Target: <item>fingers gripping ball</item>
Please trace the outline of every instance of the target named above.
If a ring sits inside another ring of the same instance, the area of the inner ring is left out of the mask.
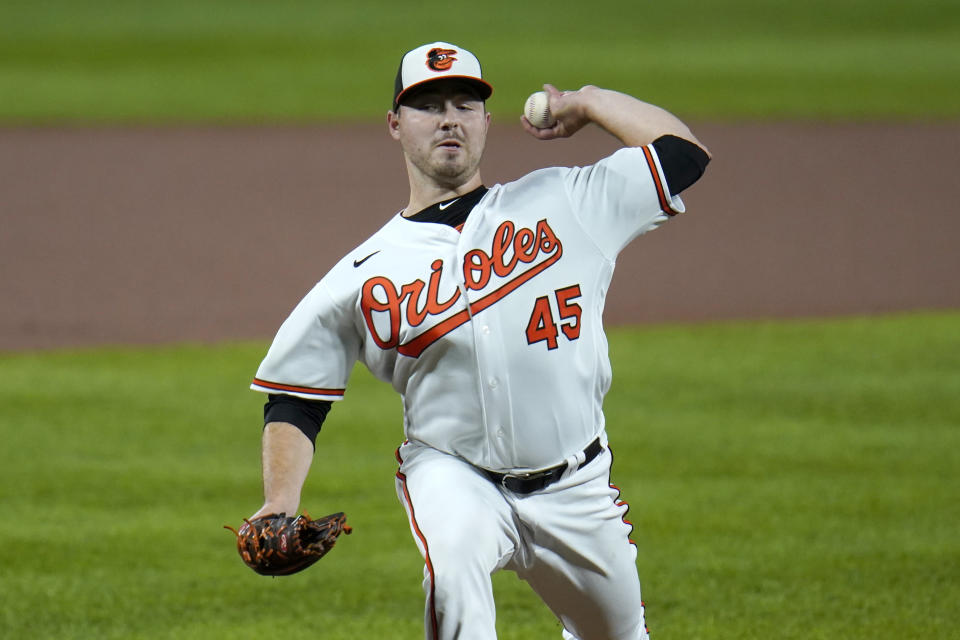
[[[332,549],[339,535],[351,533],[352,529],[347,525],[344,513],[336,513],[314,520],[306,512],[295,518],[287,517],[285,513],[268,515],[245,521],[238,531],[226,525],[236,535],[238,552],[245,563],[256,572],[262,575],[279,576],[293,574],[309,567]]]
[[[524,109],[524,114],[528,121],[535,127],[540,129],[552,127],[557,121],[550,112],[548,96],[543,90],[530,95],[526,101]]]

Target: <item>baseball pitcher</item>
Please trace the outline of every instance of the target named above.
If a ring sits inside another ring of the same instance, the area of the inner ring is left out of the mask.
[[[493,93],[474,54],[452,43],[435,42],[403,54],[386,120],[389,134],[401,148],[409,180],[409,200],[381,229],[342,259],[307,294],[283,324],[254,378],[252,388],[268,394],[262,443],[265,502],[248,523],[272,514],[296,514],[319,430],[333,403],[342,400],[357,360],[402,395],[404,440],[397,452],[396,490],[424,563],[425,633],[429,640],[488,640],[496,638],[491,573],[505,568],[528,583],[561,622],[567,640],[636,640],[648,638],[627,505],[611,481],[611,455],[602,404],[612,378],[601,314],[617,256],[628,243],[685,210],[678,194],[702,176],[711,155],[679,119],[657,107],[618,92],[590,86],[564,93],[546,84],[541,117],[521,119],[526,132],[541,140],[569,137],[592,122],[622,141],[622,148],[591,166],[541,169],[506,184],[485,185],[478,170],[491,118],[484,103]]]

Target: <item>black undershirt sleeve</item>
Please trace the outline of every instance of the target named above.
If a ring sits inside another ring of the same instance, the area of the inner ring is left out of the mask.
[[[668,184],[671,195],[676,195],[695,183],[703,174],[710,158],[704,150],[694,143],[672,135],[665,135],[656,139],[653,143]]]
[[[270,394],[264,406],[264,425],[271,422],[285,422],[293,425],[303,432],[315,446],[316,438],[326,417],[332,406],[332,402],[320,400],[309,400],[285,394]]]

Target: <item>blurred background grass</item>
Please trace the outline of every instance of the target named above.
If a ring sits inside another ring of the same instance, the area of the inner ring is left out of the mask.
[[[677,0],[668,3],[628,0],[588,3],[559,0],[544,6],[498,0],[472,5],[403,4],[374,0],[334,3],[299,0],[159,0],[8,0],[0,5],[0,122],[11,124],[63,122],[279,122],[380,120],[388,107],[399,55],[413,46],[438,39],[451,41],[478,52],[496,91],[488,106],[494,114],[515,115],[527,94],[547,81],[568,89],[591,83],[616,88],[667,106],[689,118],[731,119],[784,118],[827,119],[887,119],[954,118],[960,113],[960,4],[952,0],[811,0],[803,3],[784,0]]]

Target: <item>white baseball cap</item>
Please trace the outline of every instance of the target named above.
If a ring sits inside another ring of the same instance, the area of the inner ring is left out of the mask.
[[[413,89],[437,80],[452,79],[463,80],[475,87],[482,99],[486,100],[492,93],[492,87],[483,79],[479,61],[474,54],[456,45],[444,42],[436,42],[423,45],[408,52],[403,56],[396,76],[393,107],[397,108],[401,99]]]

